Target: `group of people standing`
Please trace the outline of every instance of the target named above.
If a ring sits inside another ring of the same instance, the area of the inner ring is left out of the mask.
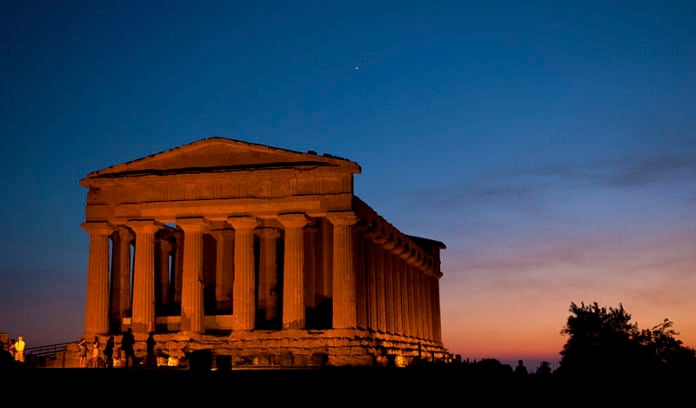
[[[8,350],[13,360],[17,362],[24,363],[25,361],[25,353],[26,343],[23,336],[21,335],[16,339],[10,339],[9,344]]]
[[[115,340],[113,335],[109,336],[102,351],[99,336],[95,336],[91,349],[85,337],[81,337],[79,344],[79,355],[80,359],[79,366],[83,368],[100,368],[102,367],[109,368],[121,366],[121,358],[123,355],[125,368],[131,367],[136,365],[136,359],[134,347],[135,343],[135,338],[130,327],[122,338],[119,349],[115,349]],[[155,341],[154,336],[154,332],[150,332],[147,342],[148,363],[152,362],[150,355],[154,356]]]
[[[85,337],[81,337],[79,344],[79,354],[80,360],[79,364],[81,368],[91,367],[94,368],[100,367],[100,354],[101,356],[100,341],[97,335],[95,337],[91,349]],[[107,348],[105,348],[104,353],[105,357],[104,362],[108,367]],[[110,341],[114,338],[111,336],[109,340]]]

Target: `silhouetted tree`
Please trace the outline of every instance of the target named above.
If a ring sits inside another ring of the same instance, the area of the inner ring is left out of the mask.
[[[679,334],[673,327],[673,322],[665,318],[663,322],[649,329],[641,330],[635,337],[637,342],[643,347],[642,351],[645,358],[652,362],[654,367],[658,370],[681,374],[686,373],[696,374],[696,350],[685,346],[684,347],[682,342],[676,338]]]
[[[562,357],[557,373],[561,375],[576,376],[599,375],[607,377],[612,376],[633,377],[668,373],[678,371],[682,373],[693,370],[695,366],[696,355],[694,350],[683,346],[681,341],[676,339],[677,333],[672,327],[672,322],[666,319],[660,324],[648,330],[640,330],[636,324],[631,322],[631,315],[625,311],[622,304],[615,308],[600,307],[596,301],[590,305],[570,303],[570,315],[561,333],[569,337],[561,352]]]
[[[513,373],[513,368],[508,364],[502,364],[499,360],[492,358],[485,358],[475,363],[474,362],[475,370],[482,378],[493,378],[506,379],[511,377]]]
[[[551,376],[552,372],[550,364],[548,361],[542,361],[539,366],[539,367],[536,368],[535,374],[540,377],[545,378]]]

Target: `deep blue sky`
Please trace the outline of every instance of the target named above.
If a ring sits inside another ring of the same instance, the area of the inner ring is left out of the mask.
[[[0,13],[0,128],[3,150],[0,191],[4,231],[0,238],[0,332],[25,336],[29,346],[76,339],[83,332],[88,236],[81,228],[86,191],[77,182],[90,172],[215,135],[292,150],[328,153],[358,162],[364,171],[355,177],[355,192],[402,232],[444,241],[441,289],[444,346],[463,357],[555,361],[565,339],[559,333],[569,314],[570,301],[625,307],[643,329],[670,318],[688,346],[696,345],[696,1],[526,1],[388,2],[278,1],[263,2],[21,1],[4,4]]]

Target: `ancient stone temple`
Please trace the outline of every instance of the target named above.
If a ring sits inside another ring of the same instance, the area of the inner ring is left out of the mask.
[[[449,357],[441,338],[439,286],[442,242],[404,234],[353,193],[353,176],[362,170],[355,162],[331,155],[299,152],[223,138],[209,138],[90,173],[79,182],[87,188],[86,217],[82,227],[90,236],[84,335],[88,336],[120,335],[130,327],[141,345],[149,332],[156,333],[158,347],[175,354],[188,339],[194,339],[196,347],[212,350],[217,355],[229,356],[235,366],[406,365],[418,359],[441,359]]]

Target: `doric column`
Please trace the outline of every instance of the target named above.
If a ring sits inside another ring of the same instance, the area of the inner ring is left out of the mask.
[[[284,214],[278,216],[278,219],[285,229],[285,244],[283,276],[283,292],[282,325],[283,329],[300,329],[305,327],[304,285],[303,279],[304,271],[304,251],[303,228],[309,222],[304,214]]]
[[[306,307],[313,308],[317,306],[317,261],[318,228],[315,226],[309,226],[304,229],[305,234],[304,247],[304,302]]]
[[[424,337],[429,340],[432,340],[432,318],[431,277],[428,275],[423,273],[423,301],[425,317],[424,332]]]
[[[383,245],[385,250],[382,255],[384,259],[384,284],[383,284],[386,314],[386,331],[389,333],[397,333],[398,306],[399,298],[395,290],[395,278],[397,266],[397,262],[392,255],[391,250],[398,244],[394,241],[389,241]]]
[[[233,293],[232,297],[233,303],[233,330],[238,331],[249,331],[254,329],[255,321],[255,285],[254,230],[258,225],[258,221],[253,217],[229,217],[227,223],[233,227],[235,231],[234,250],[234,262]]]
[[[375,299],[373,309],[371,315],[374,320],[373,325],[374,329],[383,333],[387,333],[387,303],[389,299],[386,297],[385,286],[385,265],[386,261],[385,248],[386,238],[380,231],[372,231],[366,235],[371,241],[371,254],[369,263],[373,271],[373,277],[374,295]]]
[[[173,299],[175,304],[181,304],[183,281],[184,259],[183,252],[184,254],[184,236],[183,231],[177,231],[174,233],[175,241],[175,249],[173,262],[174,288]]]
[[[411,315],[411,310],[410,305],[411,301],[409,297],[410,279],[410,270],[409,265],[402,261],[401,266],[402,277],[401,281],[402,285],[401,289],[402,303],[403,307],[402,314],[403,331],[402,335],[407,336],[411,336],[411,327],[410,323]]]
[[[109,237],[114,230],[107,223],[99,222],[92,223],[86,222],[81,225],[84,230],[90,235],[90,241],[88,267],[88,274],[86,298],[85,334],[104,334],[109,332]]]
[[[379,330],[378,315],[380,308],[379,306],[380,298],[378,291],[378,278],[379,270],[376,264],[376,260],[380,252],[380,248],[373,242],[368,240],[366,251],[368,284],[368,328],[374,330]]]
[[[420,272],[416,266],[418,258],[416,251],[414,250],[407,259],[409,266],[411,286],[409,292],[409,296],[411,304],[410,312],[411,316],[412,337],[422,337],[421,328],[422,323],[421,306],[421,299],[419,295],[420,282],[419,275],[420,277]]]
[[[395,333],[402,335],[405,333],[405,325],[404,321],[406,317],[405,312],[407,309],[407,299],[405,295],[406,286],[405,281],[404,265],[402,260],[399,256],[404,250],[403,245],[395,245],[390,251],[390,257],[392,261],[394,274],[393,277],[393,291],[387,295],[393,299],[395,319]]]
[[[111,309],[112,323],[121,322],[122,318],[130,315],[131,309],[131,242],[134,237],[132,233],[128,228],[121,226],[111,235],[112,239],[111,284]]]
[[[441,315],[439,291],[439,277],[441,276],[439,270],[435,270],[435,276],[433,279],[433,286],[432,290],[433,300],[433,320],[434,332],[433,339],[438,342],[442,343],[441,322]]]
[[[422,317],[420,308],[419,287],[419,282],[420,282],[418,269],[411,264],[412,273],[413,289],[412,297],[413,307],[413,333],[414,337],[421,338],[421,331]]]
[[[425,276],[425,281],[426,285],[425,288],[426,298],[427,318],[426,335],[427,339],[432,340],[434,339],[434,328],[433,321],[434,323],[433,304],[433,290],[432,292],[434,278],[429,272]]]
[[[174,248],[173,244],[165,239],[160,239],[158,242],[159,258],[157,271],[156,290],[156,304],[166,305],[170,303],[170,274],[171,276],[170,254]]]
[[[332,226],[326,219],[319,219],[320,237],[321,244],[319,250],[318,256],[320,264],[320,271],[317,277],[317,292],[322,301],[331,298],[332,292],[333,245]]]
[[[203,267],[203,235],[209,228],[208,222],[202,217],[177,219],[177,225],[184,231],[183,263],[181,305],[181,317],[180,332],[198,334],[204,332],[204,299],[203,294],[204,290]]]
[[[387,305],[389,300],[385,291],[385,265],[386,263],[385,252],[381,244],[376,244],[374,250],[372,263],[375,269],[375,294],[376,298],[375,317],[376,329],[383,333],[387,333],[387,317],[388,309]]]
[[[232,298],[232,280],[234,265],[234,250],[233,245],[234,231],[230,229],[211,231],[216,240],[217,255],[216,268],[216,284],[215,288],[216,308],[219,311],[230,311],[232,307],[231,296]]]
[[[353,244],[351,226],[359,220],[353,212],[342,212],[340,213],[328,213],[327,218],[333,225],[333,315],[333,329],[348,328],[355,328],[357,324],[355,274],[353,262]]]
[[[424,291],[425,287],[424,277],[421,270],[417,268],[414,268],[416,286],[415,291],[416,319],[418,324],[417,327],[417,338],[426,338],[426,326],[428,319],[426,312],[425,301],[425,295]]]
[[[131,327],[135,333],[146,333],[155,330],[155,233],[163,226],[151,220],[137,220],[128,222],[128,225],[135,233],[135,252],[133,286],[133,303]]]
[[[411,254],[405,248],[399,255],[402,261],[402,297],[403,313],[404,317],[403,322],[404,326],[403,335],[411,337],[413,333],[412,315],[413,313],[412,298],[412,290],[413,284],[412,280],[411,267],[407,260]]]
[[[368,291],[368,280],[366,264],[366,241],[365,236],[367,228],[362,225],[355,225],[350,228],[352,234],[353,250],[352,262],[354,270],[355,281],[356,327],[363,328],[369,328],[368,309],[369,296]]]
[[[258,308],[265,311],[264,319],[268,321],[275,319],[278,314],[278,297],[280,289],[278,286],[277,253],[277,239],[280,235],[278,231],[274,228],[261,228],[256,231],[260,239],[260,245],[258,303]]]

